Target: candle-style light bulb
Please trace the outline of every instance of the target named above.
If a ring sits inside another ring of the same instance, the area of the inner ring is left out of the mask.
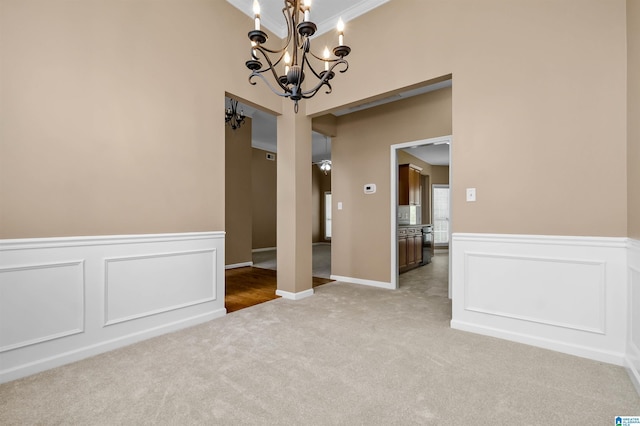
[[[328,61],[330,57],[330,52],[327,46],[325,46],[323,53],[323,57],[325,60],[325,71],[328,71],[329,69],[329,63]]]
[[[260,30],[260,6],[258,1],[254,0],[253,5],[253,9],[255,20],[255,30]]]
[[[290,55],[288,51],[286,51],[284,56],[285,70],[285,75],[288,74],[289,68],[289,64],[291,63],[291,59]]]
[[[311,0],[304,0],[304,8],[303,6],[304,12],[304,20],[305,22],[309,21],[310,17],[309,16],[310,14]]]
[[[340,18],[337,24],[337,29],[339,37],[339,41],[338,45],[341,46],[345,45],[344,44],[344,30],[345,26],[344,23],[341,18]]]

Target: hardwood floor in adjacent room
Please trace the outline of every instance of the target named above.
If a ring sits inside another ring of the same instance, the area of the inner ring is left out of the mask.
[[[228,313],[232,312],[261,303],[278,298],[275,293],[277,288],[277,270],[272,270],[253,267],[245,267],[241,268],[225,270],[226,282],[225,306]],[[333,280],[323,278],[313,277],[313,288],[331,281]]]

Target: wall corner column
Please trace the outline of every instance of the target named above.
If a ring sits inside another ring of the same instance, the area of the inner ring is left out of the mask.
[[[312,179],[311,174],[312,148],[311,144],[312,120],[305,113],[304,101],[300,103],[298,113],[294,113],[294,104],[288,99],[284,99],[283,114],[277,118],[277,230],[277,294],[286,298],[297,299],[313,294],[312,283]]]

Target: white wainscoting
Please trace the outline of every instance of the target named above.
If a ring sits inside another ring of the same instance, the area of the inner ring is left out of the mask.
[[[452,234],[452,275],[453,311],[451,324],[454,328],[502,338],[619,365],[624,365],[627,327],[627,238],[615,238],[473,234]]]
[[[224,232],[219,232],[176,234],[0,240],[0,383],[12,380],[168,332],[224,316]]]
[[[626,366],[630,376],[639,394],[640,394],[640,241],[636,240],[630,240],[628,254],[629,293],[628,298],[629,302],[628,329],[626,352]]]

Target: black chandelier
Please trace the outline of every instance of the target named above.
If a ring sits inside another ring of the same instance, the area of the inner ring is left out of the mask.
[[[331,93],[332,89],[330,81],[335,76],[334,69],[338,66],[342,66],[338,71],[342,73],[346,72],[348,68],[348,62],[343,58],[351,52],[350,47],[344,45],[344,25],[341,18],[338,23],[338,46],[333,49],[334,58],[330,57],[329,48],[325,47],[322,57],[311,52],[310,38],[317,31],[317,26],[309,20],[311,0],[284,0],[284,7],[282,11],[287,24],[287,37],[283,48],[274,50],[264,46],[268,38],[266,33],[260,29],[260,7],[258,1],[254,0],[253,9],[255,16],[255,28],[247,34],[251,42],[251,59],[246,62],[246,66],[251,70],[249,81],[253,86],[257,83],[252,78],[257,77],[262,78],[274,93],[280,96],[289,98],[295,102],[294,111],[298,113],[298,100],[312,98],[322,87],[326,86],[326,94]],[[316,85],[306,91],[302,87],[306,69],[318,79]],[[270,71],[277,85],[272,85],[265,76]],[[311,60],[320,66],[324,65],[324,69],[319,73],[314,69]],[[280,75],[276,69],[281,62],[284,64],[284,73]],[[264,68],[261,60],[267,61]]]
[[[238,129],[245,121],[245,116],[243,110],[238,111],[238,100],[230,99],[229,105],[225,111],[225,123],[227,124],[234,130]]]

